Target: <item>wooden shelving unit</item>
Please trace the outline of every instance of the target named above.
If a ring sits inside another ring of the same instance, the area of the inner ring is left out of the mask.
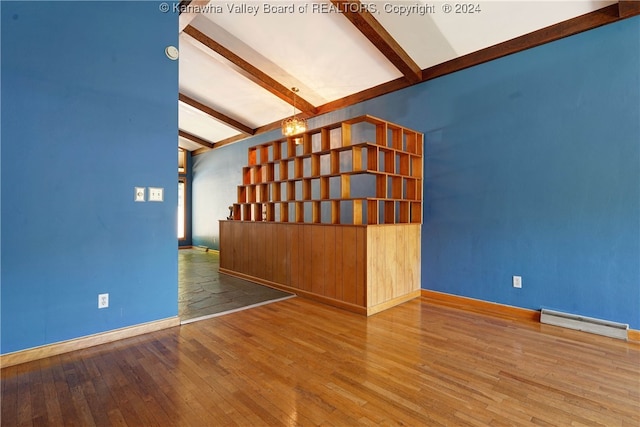
[[[420,292],[420,234],[422,214],[423,135],[413,130],[367,115],[315,129],[294,137],[284,138],[248,148],[248,163],[242,169],[242,183],[237,188],[237,202],[233,206],[233,220],[220,221],[220,272],[240,277],[292,292],[359,313],[370,315],[418,296]]]
[[[248,165],[243,168],[243,181],[237,191],[237,201],[233,210],[233,220],[255,221],[342,224],[345,217],[350,219],[349,224],[379,224],[420,223],[422,215],[422,134],[370,116],[362,116],[344,122],[313,130],[299,136],[277,140],[252,147],[248,149]],[[375,185],[370,187],[370,194],[352,195],[352,180],[359,176],[367,176],[375,180]],[[364,138],[372,136],[372,140],[353,140],[357,137]],[[340,215],[347,208],[351,215]],[[327,212],[323,219],[322,211]]]

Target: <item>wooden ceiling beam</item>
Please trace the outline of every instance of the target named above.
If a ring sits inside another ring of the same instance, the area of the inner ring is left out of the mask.
[[[246,78],[270,92],[282,100],[292,105],[294,104],[294,94],[291,89],[286,87],[234,53],[189,24],[183,31],[183,32],[215,52],[223,58],[225,63]],[[301,97],[296,95],[295,98],[295,105],[300,111],[312,114],[316,114],[316,107]]]
[[[212,108],[193,99],[182,93],[179,93],[179,101],[191,106],[208,115],[228,126],[246,135],[254,135],[256,130],[222,113],[217,111]]]
[[[201,148],[200,148],[191,152],[192,157],[193,156],[195,156],[208,152],[212,150],[209,148],[203,147]]]
[[[199,137],[182,130],[179,130],[179,136],[185,138],[206,148],[213,149],[215,144],[203,139]]]
[[[620,20],[617,3],[612,5],[578,16],[524,35],[448,61],[423,70],[422,73],[423,81],[429,80],[464,69],[506,56],[570,36]]]
[[[404,78],[399,78],[394,80],[387,82],[381,84],[347,96],[327,103],[318,107],[318,114],[324,114],[348,107],[358,103],[362,102],[384,95],[403,89],[412,85]]]
[[[217,149],[222,147],[226,145],[229,145],[242,140],[246,139],[246,137],[242,135],[236,135],[216,142],[215,144],[215,148]],[[210,151],[208,150],[200,149],[192,153],[194,155],[202,154],[203,152]],[[262,133],[266,132],[260,129],[256,129],[256,134]]]
[[[404,75],[411,85],[420,82],[422,78],[422,71],[419,67],[400,45],[375,18],[359,0],[330,0],[351,23]]]

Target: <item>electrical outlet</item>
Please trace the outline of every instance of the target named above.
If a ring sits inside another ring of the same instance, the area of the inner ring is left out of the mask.
[[[520,276],[513,276],[512,279],[512,283],[514,288],[522,288],[522,277]]]
[[[107,293],[103,294],[99,294],[98,297],[98,308],[100,309],[109,307],[109,294]]]
[[[149,201],[152,202],[163,202],[163,188],[151,187],[148,188],[149,192]]]

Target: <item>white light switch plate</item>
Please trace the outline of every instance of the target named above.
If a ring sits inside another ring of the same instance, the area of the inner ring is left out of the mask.
[[[145,187],[134,187],[134,200],[137,202],[145,202]]]
[[[149,187],[149,201],[154,202],[163,202],[163,188],[151,187]]]

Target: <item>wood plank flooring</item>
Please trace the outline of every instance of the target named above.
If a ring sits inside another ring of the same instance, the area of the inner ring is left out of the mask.
[[[297,297],[252,309],[71,353],[2,369],[1,426],[55,425],[76,426],[295,426],[403,425],[408,426],[509,426],[532,425],[580,426],[640,426],[640,345],[527,321],[513,321],[431,304],[420,298],[368,318]]]

